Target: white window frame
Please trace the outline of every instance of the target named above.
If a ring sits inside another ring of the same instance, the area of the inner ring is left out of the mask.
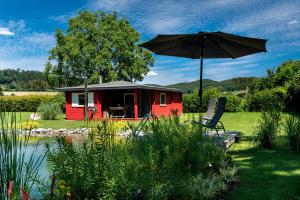
[[[167,97],[166,93],[160,93],[160,106],[166,106],[167,102]],[[162,103],[162,98],[163,94],[165,97],[165,103]]]
[[[82,93],[72,92],[72,107],[84,107],[84,105],[79,105],[79,95],[83,95],[82,94],[84,95],[84,93]],[[94,107],[94,92],[88,92],[88,107]]]

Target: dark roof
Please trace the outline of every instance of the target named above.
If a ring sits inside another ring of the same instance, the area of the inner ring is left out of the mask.
[[[162,86],[153,85],[143,84],[138,84],[130,82],[124,81],[115,81],[111,82],[99,84],[96,84],[88,85],[88,91],[97,90],[104,90],[123,89],[149,89],[167,91],[171,91],[182,92],[182,90],[174,88],[170,88]],[[57,89],[64,91],[83,91],[84,89],[84,85],[80,85],[80,86],[69,87],[65,87],[59,88]]]

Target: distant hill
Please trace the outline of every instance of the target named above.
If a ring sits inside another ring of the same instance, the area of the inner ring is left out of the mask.
[[[208,79],[203,79],[203,87],[204,89],[208,87],[218,87],[223,91],[234,91],[245,90],[247,86],[249,86],[253,84],[259,78],[255,77],[237,77],[239,78],[235,78],[224,80],[219,82]],[[199,80],[190,82],[185,82],[169,85],[167,85],[167,87],[176,88],[183,90],[184,93],[188,93],[191,92],[196,89],[198,90],[199,86]]]

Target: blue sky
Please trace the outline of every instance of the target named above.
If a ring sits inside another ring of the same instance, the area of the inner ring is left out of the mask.
[[[192,33],[202,31],[223,31],[242,35],[268,39],[267,46],[268,52],[257,54],[236,59],[205,59],[204,64],[204,78],[209,78],[215,80],[222,80],[233,77],[242,76],[264,76],[267,68],[276,67],[286,59],[300,59],[300,0],[294,0],[177,0],[153,0],[149,1],[139,0],[47,0],[0,0],[0,69],[9,68],[16,68],[38,70],[42,71],[47,60],[49,51],[55,44],[54,32],[58,28],[65,30],[67,26],[67,19],[75,15],[78,11],[85,9],[93,11],[102,10],[106,12],[117,11],[120,16],[127,17],[132,25],[141,33],[142,41],[146,41],[159,34]],[[168,84],[185,81],[192,81],[199,78],[199,60],[160,56],[155,56],[155,65],[142,83]]]

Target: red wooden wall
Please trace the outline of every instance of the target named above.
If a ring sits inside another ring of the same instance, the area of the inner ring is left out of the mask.
[[[181,92],[159,91],[156,90],[152,91],[152,114],[153,114],[159,117],[162,116],[168,116],[172,114],[171,111],[173,110],[177,110],[178,114],[182,114],[183,110],[182,98],[182,94]],[[166,95],[166,104],[165,106],[161,106],[160,103],[160,93],[165,93]]]
[[[171,110],[177,110],[178,114],[182,114],[183,110],[182,97],[182,93],[180,92],[160,91],[156,90],[152,90],[151,93],[151,113],[159,117],[162,116],[167,116],[171,115]],[[66,102],[65,106],[66,110],[66,119],[69,120],[84,120],[84,107],[72,107],[72,92],[66,92]],[[94,93],[94,105],[96,108],[97,112],[93,114],[93,112],[89,110],[89,118],[94,120],[101,119],[103,116],[101,99],[102,101],[101,91],[93,91]],[[135,102],[134,109],[136,114],[134,115],[135,119],[139,118],[137,114],[138,110],[138,90],[134,90],[135,96]],[[160,93],[166,93],[166,105],[161,107],[160,102]]]

